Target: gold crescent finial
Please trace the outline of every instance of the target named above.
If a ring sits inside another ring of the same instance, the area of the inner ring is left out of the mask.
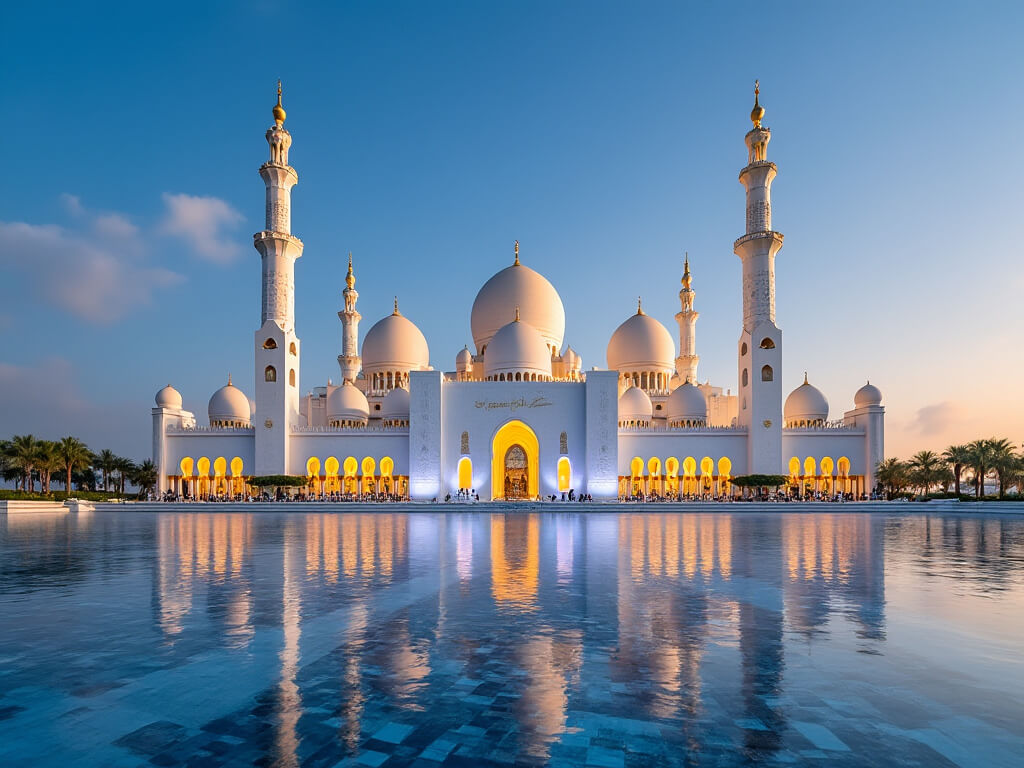
[[[514,261],[514,265],[520,265],[519,256],[519,244],[518,240],[515,240],[514,249],[515,258]]]
[[[273,116],[276,124],[279,128],[283,127],[284,122],[286,118],[286,112],[282,105],[282,87],[281,80],[278,78],[277,95],[277,102],[273,109]]]
[[[750,116],[755,129],[761,127],[761,120],[763,119],[765,112],[764,108],[759,103],[759,80],[755,80],[755,103]]]
[[[350,251],[348,255],[348,266],[346,278],[346,284],[349,289],[354,288],[355,280],[353,271],[352,260],[352,252]]]
[[[396,315],[400,315],[398,304],[397,296],[395,296],[394,299],[394,306],[393,315],[398,316]]]
[[[685,252],[684,261],[684,272],[681,281],[686,290],[690,290],[692,277],[691,276],[688,261],[688,252]]]

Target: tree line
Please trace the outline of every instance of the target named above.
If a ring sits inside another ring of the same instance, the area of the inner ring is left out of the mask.
[[[963,482],[973,487],[975,498],[984,498],[985,479],[995,479],[998,484],[998,497],[1003,499],[1010,488],[1014,488],[1019,496],[1024,488],[1024,453],[1018,451],[1010,439],[994,437],[951,446],[940,453],[928,450],[916,452],[908,461],[890,457],[877,464],[876,480],[890,499],[908,492],[919,492],[923,497],[938,487],[945,495],[953,485],[955,495],[960,498]]]
[[[13,436],[10,440],[0,440],[0,477],[7,482],[14,482],[22,492],[34,494],[38,483],[41,494],[50,494],[52,483],[62,484],[68,494],[76,487],[79,491],[112,491],[124,495],[127,485],[134,485],[146,494],[156,486],[158,478],[156,467],[149,458],[138,464],[107,449],[94,452],[82,441],[71,436],[55,441],[40,439],[31,434]]]

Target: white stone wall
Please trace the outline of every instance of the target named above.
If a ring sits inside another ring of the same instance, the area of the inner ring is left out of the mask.
[[[394,462],[393,475],[409,475],[409,435],[405,432],[385,432],[353,430],[345,433],[298,433],[291,436],[290,464],[288,474],[304,476],[309,457],[316,457],[320,460],[322,473],[327,458],[335,457],[343,468],[346,457],[355,457],[361,469],[364,457],[373,457],[378,475],[380,471],[380,465],[382,457],[390,457]]]
[[[410,420],[409,439],[410,495],[412,499],[431,499],[439,496],[443,497],[441,455],[442,427],[442,400],[441,395],[442,373],[437,371],[411,371],[410,376]]]
[[[618,383],[619,376],[617,371],[592,371],[587,374],[586,387],[586,451],[585,455],[587,476],[586,491],[596,499],[607,499],[616,498],[618,493],[618,480],[617,467],[619,459],[619,443],[617,426],[618,414]]]

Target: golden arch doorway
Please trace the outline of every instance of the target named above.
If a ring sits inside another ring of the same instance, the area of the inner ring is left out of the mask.
[[[492,444],[492,499],[535,499],[539,494],[539,444],[535,433],[523,421],[513,420],[502,426],[495,434]]]

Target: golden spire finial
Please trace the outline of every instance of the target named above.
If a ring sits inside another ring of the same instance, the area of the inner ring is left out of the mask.
[[[514,248],[514,252],[515,256],[514,263],[516,266],[520,265],[519,256],[519,244],[518,240],[515,240]]]
[[[515,313],[514,322],[520,322],[520,310],[519,305],[516,305],[515,309]]]
[[[750,116],[755,129],[761,127],[761,120],[763,119],[765,112],[764,108],[759,103],[759,80],[755,80],[755,103]]]
[[[352,255],[351,250],[348,255],[348,269],[346,277],[346,284],[349,289],[353,289],[355,284],[355,279],[353,271],[352,260]]]
[[[804,381],[804,385],[808,385],[809,384],[807,371],[805,371]]]
[[[395,296],[394,299],[394,304],[393,315],[396,316],[400,315],[398,304],[397,296]]]
[[[278,128],[282,128],[286,117],[286,112],[282,105],[282,89],[281,80],[278,78],[277,95],[277,102],[273,109],[273,117]]]
[[[232,383],[232,378],[230,373],[229,372],[228,379],[228,386],[233,386]]]
[[[638,296],[637,310],[637,314],[639,315],[643,315],[644,313],[642,309],[642,305],[641,298],[642,297]]]
[[[692,282],[688,261],[688,252],[685,252],[684,261],[684,271],[681,282],[686,290],[691,290],[691,280]]]

